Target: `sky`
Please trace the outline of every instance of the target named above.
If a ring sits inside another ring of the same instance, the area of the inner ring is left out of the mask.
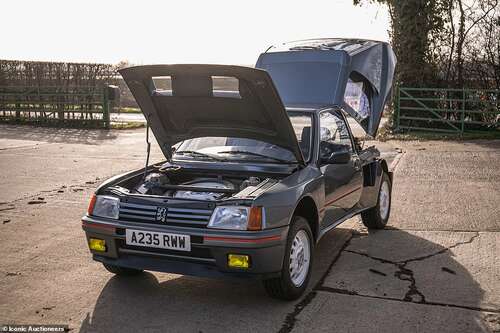
[[[1,35],[0,59],[113,63],[126,60],[133,64],[172,63],[204,63],[253,65],[259,55],[271,45],[286,41],[322,37],[349,37],[388,40],[389,19],[386,7],[366,2],[361,6],[352,6],[352,0],[302,0],[254,0],[250,1],[208,0],[145,0],[139,1],[117,0],[2,0],[0,26]]]

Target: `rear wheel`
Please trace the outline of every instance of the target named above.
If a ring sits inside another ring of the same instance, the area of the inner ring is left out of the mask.
[[[299,298],[303,293],[307,287],[310,278],[313,255],[313,240],[312,233],[307,220],[299,216],[295,216],[289,230],[285,252],[282,271],[280,277],[264,280],[264,286],[267,292],[271,297],[286,300],[293,300]]]
[[[104,266],[106,270],[117,275],[126,276],[130,276],[137,275],[143,273],[143,270],[129,268],[117,266],[109,264],[103,263],[103,267]]]
[[[391,193],[392,185],[388,174],[384,172],[382,176],[382,182],[380,187],[376,206],[372,208],[361,213],[362,220],[364,225],[369,229],[383,229],[386,225],[390,215],[391,201]]]

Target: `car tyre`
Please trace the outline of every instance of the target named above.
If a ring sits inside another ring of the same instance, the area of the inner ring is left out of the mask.
[[[143,271],[143,270],[124,267],[103,263],[104,268],[110,272],[120,276],[131,276],[138,275],[144,272]]]
[[[300,297],[304,292],[307,287],[311,274],[313,258],[314,241],[310,226],[305,218],[298,216],[294,216],[288,234],[282,271],[280,277],[263,280],[264,287],[269,296],[275,298],[285,300],[294,300]]]
[[[361,213],[362,223],[369,229],[383,229],[387,224],[390,215],[391,201],[391,196],[392,186],[390,178],[388,174],[385,171],[382,176],[381,186],[380,187],[376,206]]]

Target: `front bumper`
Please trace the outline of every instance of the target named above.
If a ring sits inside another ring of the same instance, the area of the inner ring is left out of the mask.
[[[282,267],[288,227],[279,228],[255,232],[182,227],[118,221],[84,216],[82,220],[82,227],[86,234],[87,241],[91,238],[105,239],[107,248],[105,252],[91,251],[94,260],[108,264],[124,267],[188,275],[211,277],[233,277],[266,278],[279,275]],[[187,253],[182,251],[166,250],[143,247],[128,246],[125,242],[125,228],[131,228],[138,230],[185,234],[191,236],[191,251]],[[250,266],[247,270],[227,267],[227,258],[229,253],[250,255]]]

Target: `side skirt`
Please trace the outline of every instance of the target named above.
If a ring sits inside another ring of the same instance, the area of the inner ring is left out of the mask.
[[[321,230],[318,238],[317,242],[327,233],[342,223],[356,215],[362,212],[371,208],[372,207],[368,207],[366,208],[358,209],[351,212],[342,217],[332,224],[325,228]]]

